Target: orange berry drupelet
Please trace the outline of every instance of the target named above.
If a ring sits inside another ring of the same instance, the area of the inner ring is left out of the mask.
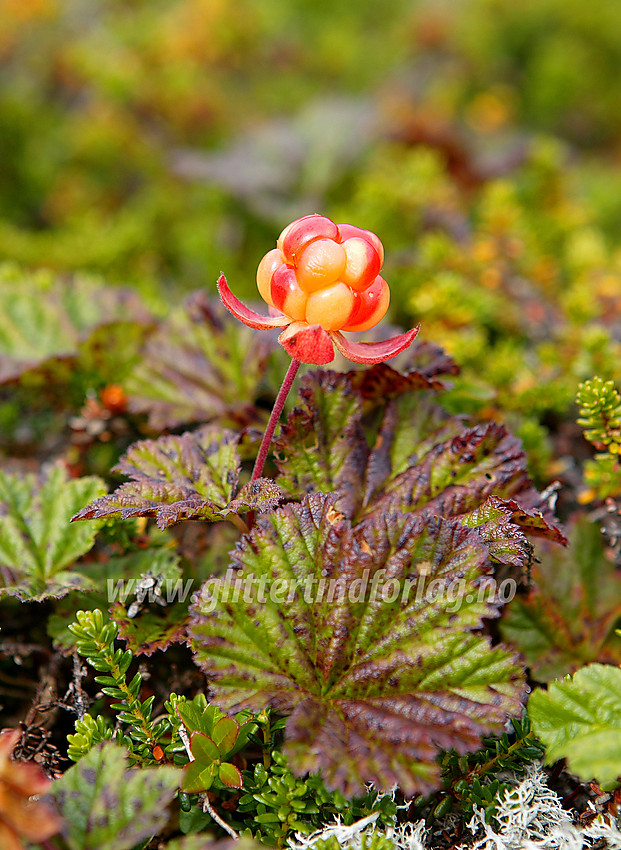
[[[384,258],[383,246],[378,237],[371,232],[348,224],[337,225],[329,219],[320,215],[308,215],[293,222],[284,229],[277,242],[277,246],[263,257],[257,271],[257,285],[262,298],[271,306],[295,321],[304,321],[311,325],[318,325],[327,331],[365,331],[375,326],[382,320],[389,306],[390,294],[388,284],[379,274]]]

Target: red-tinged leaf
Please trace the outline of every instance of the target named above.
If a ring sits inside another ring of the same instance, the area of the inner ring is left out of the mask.
[[[331,332],[332,340],[342,355],[351,361],[366,365],[371,365],[386,361],[396,356],[407,348],[412,343],[419,331],[420,325],[408,332],[381,342],[365,343],[359,343],[351,341],[338,332]]]
[[[524,690],[523,677],[512,653],[502,646],[493,647],[480,630],[484,619],[497,616],[501,601],[482,592],[490,567],[488,548],[478,533],[456,521],[394,513],[354,526],[336,508],[337,496],[317,493],[263,517],[233,553],[234,579],[242,581],[243,595],[225,579],[206,583],[194,606],[191,634],[198,662],[208,675],[217,703],[226,709],[271,707],[289,715],[286,730],[286,750],[296,773],[320,770],[328,784],[350,795],[368,781],[385,790],[397,783],[406,794],[428,791],[439,783],[438,746],[464,752],[477,748],[481,734],[502,728],[508,714],[519,713]]]
[[[37,763],[13,760],[11,756],[21,737],[21,731],[17,729],[9,729],[0,733],[0,845],[3,849],[22,848],[27,844],[45,841],[58,832],[60,825],[60,819],[47,803],[29,798],[45,794],[50,788],[52,783]]]
[[[436,378],[428,377],[420,371],[415,370],[402,374],[385,363],[380,363],[365,369],[348,372],[347,375],[352,387],[360,393],[364,401],[365,407],[374,407],[378,404],[385,404],[387,400],[412,392],[422,390],[442,390],[445,385]]]
[[[419,461],[387,482],[367,512],[379,514],[391,510],[418,511],[424,509],[442,516],[458,516],[473,510],[494,493],[509,498],[529,489],[530,485],[525,464],[525,458],[519,440],[509,435],[503,425],[489,424],[465,430],[456,436],[432,447]]]
[[[225,276],[221,275],[217,283],[219,293],[223,303],[230,312],[240,321],[246,325],[254,329],[271,329],[279,327],[284,327],[291,323],[291,319],[285,316],[263,316],[257,313],[246,306],[232,293],[228,286]]]
[[[165,650],[172,644],[185,642],[187,635],[188,602],[173,602],[163,607],[156,604],[139,611],[136,616],[130,617],[127,606],[119,602],[114,603],[110,610],[111,619],[119,626],[118,637],[126,642],[127,647],[136,655],[150,656],[158,650]],[[181,594],[186,593],[189,599],[191,585],[179,580],[178,585],[170,589]],[[162,599],[167,600],[166,588]]]
[[[233,423],[236,427],[264,422],[265,414],[254,405],[255,399],[265,392],[263,380],[272,358],[280,350],[272,333],[258,334],[230,318],[220,303],[210,302],[200,291],[190,299],[185,309],[173,311],[149,340],[144,350],[144,356],[124,384],[129,397],[129,407],[132,412],[149,414],[149,425],[157,431],[190,423],[218,420],[223,425]]]
[[[492,495],[481,505],[462,517],[462,522],[470,527],[477,527],[486,540],[490,543],[492,556],[497,562],[512,565],[526,566],[530,560],[530,546],[526,543],[525,533],[544,538],[563,545],[567,545],[567,539],[552,516],[549,508],[534,489],[530,488],[520,493],[520,503],[513,499],[503,499]],[[536,508],[522,506],[522,499],[526,502],[537,503],[541,506]]]
[[[63,817],[61,832],[66,846],[72,850],[94,850],[107,847],[117,850],[130,850],[164,828],[169,818],[168,805],[175,795],[179,782],[179,770],[162,764],[152,768],[128,769],[128,753],[116,743],[109,742],[93,748],[54,783],[51,793],[57,808]]]
[[[491,503],[509,511],[512,522],[524,531],[533,536],[541,537],[563,545],[567,545],[567,538],[554,518],[551,510],[542,500],[539,494],[532,488],[527,492],[520,492],[519,501],[512,499],[502,499],[496,496],[489,497]],[[531,507],[528,503],[534,501],[536,505]]]
[[[205,766],[202,762],[197,760],[185,766],[183,779],[181,787],[185,791],[191,793],[195,793],[209,790],[211,787],[217,774],[217,765],[213,763]]]
[[[281,333],[278,340],[290,357],[304,363],[316,365],[324,365],[333,361],[335,356],[333,343],[329,334],[318,325],[309,325],[304,322],[293,322]]]
[[[162,529],[182,520],[220,521],[249,510],[269,510],[279,499],[280,491],[274,483],[266,479],[259,479],[236,492],[241,461],[237,450],[238,434],[215,426],[207,426],[195,432],[134,443],[115,468],[134,479],[121,486],[111,494],[100,498],[77,513],[72,519],[81,520],[110,516],[125,519],[134,516],[155,517],[158,525]]]
[[[418,468],[423,459],[435,448],[463,432],[463,422],[456,418],[451,418],[439,407],[430,393],[415,393],[410,391],[384,403],[384,414],[375,443],[370,453],[365,477],[364,496],[364,507],[372,505],[388,482],[407,472]]]
[[[190,745],[192,754],[196,760],[204,765],[212,762],[220,758],[220,750],[217,744],[209,736],[204,733],[198,731],[191,734]]]
[[[228,505],[222,514],[227,517],[229,513],[242,513],[248,510],[255,510],[259,512],[267,512],[275,508],[282,500],[284,495],[282,490],[272,479],[258,478],[243,485],[234,499]]]
[[[219,766],[218,773],[218,777],[222,783],[229,787],[240,789],[243,787],[243,779],[241,773],[235,765],[228,763],[224,763]]]
[[[366,370],[370,377],[365,381],[361,372],[337,373],[319,370],[304,376],[299,390],[303,403],[290,414],[276,443],[280,485],[292,497],[315,490],[340,493],[339,509],[351,517],[378,516],[393,510],[461,517],[481,534],[492,547],[491,556],[500,563],[524,567],[529,561],[532,547],[524,535],[531,533],[559,542],[565,540],[548,507],[527,476],[526,459],[519,442],[501,426],[491,425],[468,429],[461,418],[448,415],[438,404],[434,393],[428,389],[417,392],[405,377],[383,364]],[[361,424],[379,423],[365,432]],[[421,385],[417,376],[413,384]]]
[[[532,565],[530,573],[531,588],[527,594],[516,596],[507,608],[501,627],[503,636],[524,655],[535,678],[547,681],[572,673],[587,663],[597,661],[619,665],[621,661],[621,638],[615,634],[614,628],[621,616],[621,576],[606,552],[599,526],[584,519],[571,530],[569,547],[565,550],[549,547],[540,552],[538,561]]]
[[[362,405],[360,395],[353,391],[346,376],[330,371],[316,370],[305,376],[300,385],[301,405],[295,408],[282,428],[280,437],[276,442],[276,462],[281,474],[277,482],[290,497],[295,497],[312,489],[325,492],[340,491],[339,509],[351,513],[360,502],[368,449],[361,422]]]
[[[460,374],[460,369],[456,362],[441,348],[425,340],[417,339],[400,360],[400,368],[405,373],[417,372],[431,379],[439,377],[454,376]]]
[[[223,717],[214,724],[212,737],[217,746],[221,756],[225,757],[233,748],[236,742],[239,729],[239,724],[233,718],[227,717]]]

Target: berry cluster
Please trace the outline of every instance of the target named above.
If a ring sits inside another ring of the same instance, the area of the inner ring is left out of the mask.
[[[364,331],[377,325],[385,315],[390,301],[390,292],[387,283],[379,274],[384,258],[383,246],[378,237],[369,231],[347,224],[337,225],[329,219],[320,215],[308,215],[289,224],[282,232],[277,242],[277,247],[266,254],[259,265],[257,273],[257,283],[260,294],[268,304],[293,320],[319,326],[327,331]]]

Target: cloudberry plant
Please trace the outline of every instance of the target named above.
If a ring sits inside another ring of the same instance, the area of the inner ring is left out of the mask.
[[[252,481],[261,476],[275,427],[301,362],[323,365],[334,360],[334,346],[351,361],[369,365],[384,362],[406,349],[418,334],[418,328],[379,343],[358,343],[347,341],[340,330],[359,332],[375,327],[386,314],[390,300],[389,284],[379,275],[384,257],[383,244],[373,232],[348,224],[337,224],[323,216],[313,213],[296,220],[283,229],[277,241],[277,246],[263,257],[257,271],[257,283],[260,294],[274,313],[269,317],[261,316],[243,305],[231,292],[222,274],[217,286],[224,304],[240,321],[255,329],[284,328],[278,340],[291,357],[292,361],[276,400],[253,471]]]

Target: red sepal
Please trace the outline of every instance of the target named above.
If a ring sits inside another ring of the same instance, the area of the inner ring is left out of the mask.
[[[278,340],[292,358],[301,362],[316,365],[324,365],[333,361],[335,356],[333,343],[330,334],[318,325],[309,325],[304,322],[293,322],[280,335]]]
[[[380,342],[370,343],[359,343],[348,341],[339,331],[330,333],[331,338],[338,349],[348,360],[366,365],[372,365],[389,360],[409,347],[419,332],[419,326],[403,334]]]
[[[244,305],[229,289],[225,276],[221,275],[217,283],[220,296],[227,309],[238,319],[247,326],[257,329],[269,329],[279,327],[283,327],[291,323],[291,318],[282,315],[266,317],[259,314]]]

